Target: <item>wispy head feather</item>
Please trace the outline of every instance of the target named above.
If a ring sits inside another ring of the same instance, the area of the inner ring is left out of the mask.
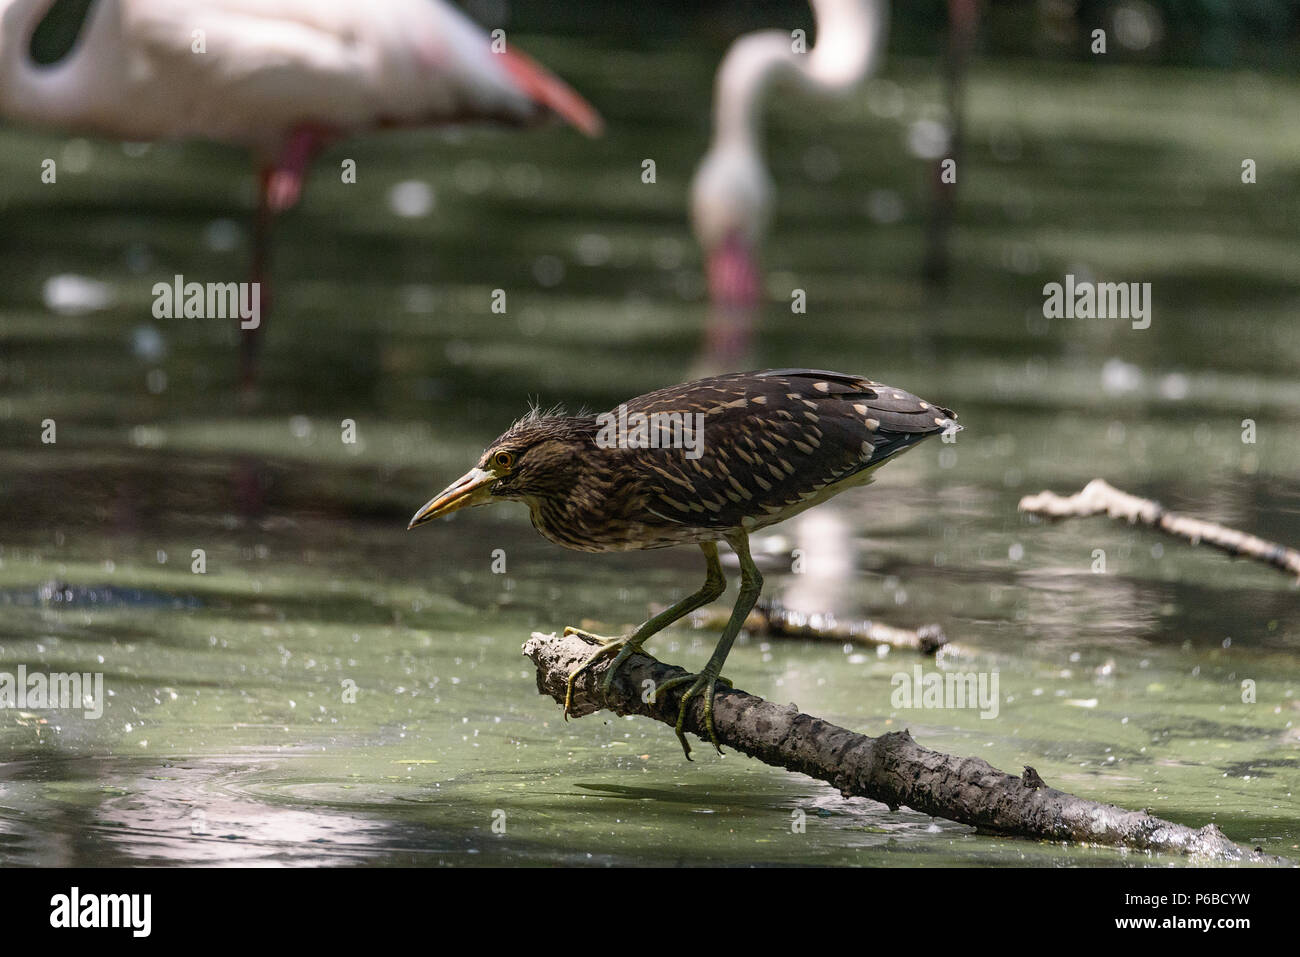
[[[513,423],[507,433],[520,429],[536,425],[543,420],[567,416],[563,404],[557,404],[547,409],[542,408],[539,401],[531,398],[528,412]]]
[[[595,434],[595,416],[581,413],[577,416],[568,416],[562,404],[543,409],[537,401],[532,401],[528,412],[517,420],[491,444],[490,449],[505,445],[516,447],[531,445],[549,438],[580,438]]]

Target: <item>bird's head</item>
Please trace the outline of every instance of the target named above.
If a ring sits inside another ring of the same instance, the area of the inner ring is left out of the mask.
[[[550,496],[562,495],[573,486],[575,474],[581,467],[581,450],[593,444],[594,421],[593,417],[571,417],[534,411],[516,423],[487,447],[475,466],[419,509],[407,527],[414,528],[461,509],[503,501],[531,502]]]

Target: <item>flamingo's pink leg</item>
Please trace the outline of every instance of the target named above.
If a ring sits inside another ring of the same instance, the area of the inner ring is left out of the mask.
[[[760,303],[762,295],[762,283],[756,258],[750,244],[737,236],[730,236],[710,254],[707,265],[710,297],[715,305],[753,309]]]
[[[271,310],[270,233],[275,216],[294,206],[300,199],[308,168],[315,156],[333,137],[329,131],[318,126],[304,125],[293,130],[276,162],[261,168],[258,195],[258,204],[254,223],[252,281],[258,284],[261,322],[255,327],[242,329],[240,356],[240,383],[244,404],[252,404],[257,373],[257,362],[262,329]]]
[[[263,167],[259,173],[258,203],[254,218],[252,261],[252,280],[258,290],[260,323],[255,327],[242,329],[240,344],[240,381],[241,401],[246,405],[252,404],[257,375],[257,362],[261,331],[271,307],[270,258],[270,235],[274,214],[270,198],[270,188],[276,172],[272,167]]]
[[[750,244],[737,235],[732,235],[708,255],[707,270],[711,308],[706,323],[702,355],[697,359],[696,370],[700,375],[713,375],[746,367],[753,345],[756,315],[762,300],[762,281],[757,262]]]
[[[325,142],[327,137],[324,131],[314,126],[303,126],[295,129],[291,134],[276,164],[272,169],[265,190],[265,194],[270,212],[274,214],[282,213],[297,203],[301,195],[308,167]]]

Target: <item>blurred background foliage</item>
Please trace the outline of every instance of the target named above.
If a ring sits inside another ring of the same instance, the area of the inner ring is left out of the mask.
[[[1143,62],[1212,67],[1251,67],[1294,72],[1300,61],[1300,0],[984,0],[981,7],[980,52],[995,56],[1082,59],[1090,57],[1088,41],[1094,29],[1107,30],[1107,55],[1112,62]],[[759,24],[811,28],[812,17],[808,5],[798,0],[731,0],[709,4],[693,0],[666,0],[652,3],[611,0],[557,3],[540,0],[466,0],[464,7],[481,23],[503,23],[521,30],[619,37],[623,43],[653,49],[685,42],[725,44],[736,35]],[[896,0],[891,6],[891,50],[904,55],[935,55],[941,50],[948,17],[948,0]]]

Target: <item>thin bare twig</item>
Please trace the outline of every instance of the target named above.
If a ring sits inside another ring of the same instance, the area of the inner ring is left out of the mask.
[[[1204,543],[1231,555],[1248,557],[1300,578],[1300,551],[1215,523],[1167,510],[1158,502],[1120,491],[1098,477],[1088,483],[1080,493],[1066,497],[1047,491],[1021,498],[1019,511],[1054,519],[1090,516],[1103,513],[1114,519],[1125,519],[1131,523],[1140,523],[1190,541],[1194,545]]]
[[[875,647],[880,645],[932,654],[948,642],[941,627],[936,624],[925,625],[915,630],[896,627],[870,619],[839,619],[829,614],[809,614],[788,609],[775,600],[759,600],[743,627],[752,635],[785,638],[822,640]],[[710,609],[691,615],[691,624],[694,628],[720,630],[731,615],[728,609]]]
[[[862,796],[896,808],[903,806],[985,830],[1038,839],[1186,854],[1201,860],[1291,864],[1286,860],[1236,845],[1212,824],[1196,830],[1148,815],[1082,799],[1050,787],[1029,767],[1022,778],[1001,772],[980,759],[949,756],[918,745],[906,730],[870,738],[800,712],[795,705],[780,706],[742,691],[720,686],[714,699],[713,720],[720,743],[771,765],[809,775],[834,785],[845,797]],[[636,653],[625,661],[613,680],[608,699],[601,696],[598,686],[611,660],[604,659],[576,680],[572,715],[579,717],[607,708],[620,715],[640,714],[671,725],[676,721],[682,688],[671,691],[659,701],[652,691],[684,670]],[[534,633],[522,650],[536,665],[538,691],[563,703],[568,674],[589,656],[592,646],[576,635],[562,637]],[[688,711],[684,729],[699,736],[703,728],[703,701],[697,696]]]

